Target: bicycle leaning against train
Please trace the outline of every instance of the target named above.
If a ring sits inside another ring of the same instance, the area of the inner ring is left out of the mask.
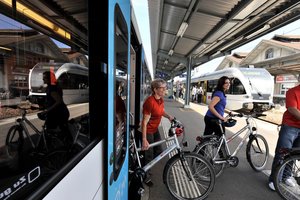
[[[197,200],[205,199],[212,190],[215,183],[215,174],[212,165],[202,156],[198,154],[184,152],[177,138],[184,133],[184,127],[178,120],[174,119],[171,123],[171,126],[168,133],[168,137],[157,142],[150,144],[150,148],[165,143],[167,144],[167,148],[157,156],[150,162],[144,166],[142,166],[140,158],[141,158],[140,154],[141,148],[138,149],[134,131],[137,128],[131,126],[131,133],[129,150],[130,154],[129,161],[129,193],[130,199],[140,199],[141,196],[144,190],[142,183],[146,175],[146,172],[162,159],[168,155],[170,155],[170,159],[167,161],[163,171],[163,180],[170,194],[177,199],[199,199]],[[184,134],[182,139],[184,140]]]
[[[216,120],[216,124],[219,126],[222,131],[222,136],[213,135],[203,136],[199,136],[195,139],[199,142],[198,143],[193,151],[194,152],[204,156],[211,161],[215,170],[216,177],[220,176],[223,171],[226,164],[229,164],[229,166],[234,167],[238,166],[239,160],[237,154],[245,143],[248,137],[249,138],[246,149],[246,156],[249,163],[252,168],[256,171],[262,171],[265,167],[267,163],[269,155],[269,149],[268,144],[265,138],[261,135],[257,133],[256,122],[255,124],[254,117],[266,116],[265,114],[259,113],[241,114],[243,113],[235,114],[230,113],[227,117],[229,119],[225,123],[220,120]],[[223,122],[225,127],[231,127],[235,125],[237,121],[233,117],[243,117],[246,121],[246,125],[239,130],[227,139],[225,135],[225,130],[223,130],[222,124]],[[230,152],[228,144],[232,141],[238,136],[245,132],[246,132],[239,144],[236,148],[233,153]]]

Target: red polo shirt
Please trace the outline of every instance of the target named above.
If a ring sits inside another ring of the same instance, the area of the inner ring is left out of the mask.
[[[162,117],[164,113],[164,102],[162,98],[160,99],[154,99],[156,98],[152,95],[153,96],[149,96],[145,101],[143,105],[143,114],[150,115],[150,119],[147,125],[147,133],[152,134],[158,131],[158,127],[160,123]]]
[[[296,107],[299,111],[300,109],[300,86],[296,86],[296,87],[289,89],[286,94],[286,108],[291,107]],[[292,127],[300,128],[300,121],[296,119],[295,118],[288,110],[286,110],[283,115],[282,125],[283,124],[285,124]]]

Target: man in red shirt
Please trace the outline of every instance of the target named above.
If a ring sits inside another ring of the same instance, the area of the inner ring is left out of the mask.
[[[141,125],[142,131],[142,150],[148,150],[145,153],[145,165],[153,159],[153,158],[161,153],[161,146],[156,146],[152,148],[149,148],[149,144],[161,140],[160,134],[158,130],[158,127],[161,121],[162,116],[167,117],[170,121],[173,120],[173,117],[166,113],[164,109],[164,102],[163,98],[165,94],[167,88],[166,83],[163,79],[154,79],[151,84],[152,95],[148,97],[145,101],[143,105],[143,117]],[[147,180],[146,178],[145,182],[147,183],[152,184],[150,177],[148,172]]]
[[[299,147],[299,143],[295,142],[300,135],[300,84],[288,90],[286,94],[286,106],[287,110],[283,113],[282,125],[279,133],[279,137],[277,142],[277,146],[276,146],[274,159],[272,165],[272,169],[271,174],[269,178],[269,188],[275,192],[275,189],[273,181],[274,177],[274,173],[277,167],[281,160],[279,152],[280,148],[286,148]],[[291,187],[295,187],[296,183],[292,179],[290,175],[292,173],[287,171],[283,177],[282,176],[282,181],[286,184]],[[300,82],[300,74],[298,77],[298,82]]]

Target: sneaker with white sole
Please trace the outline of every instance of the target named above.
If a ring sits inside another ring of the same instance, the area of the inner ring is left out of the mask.
[[[288,186],[293,187],[297,186],[296,185],[292,178],[290,177],[286,179],[285,178],[284,183]]]
[[[273,191],[275,191],[275,187],[273,182],[269,182],[269,184],[268,184],[270,189]]]

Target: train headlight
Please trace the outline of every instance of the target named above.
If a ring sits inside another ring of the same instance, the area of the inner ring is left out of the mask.
[[[254,106],[253,103],[244,103],[243,106],[244,109],[247,109],[252,110]]]

